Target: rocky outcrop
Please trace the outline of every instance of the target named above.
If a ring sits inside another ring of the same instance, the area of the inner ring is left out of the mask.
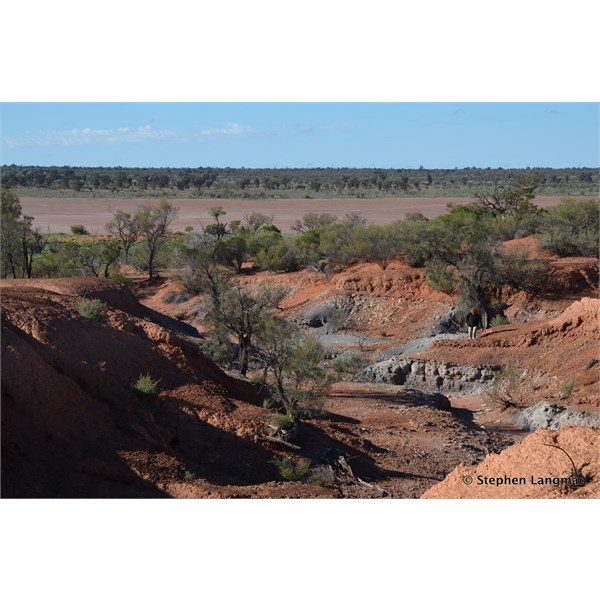
[[[359,381],[409,386],[418,390],[438,392],[476,392],[490,385],[495,375],[495,368],[481,365],[477,366],[455,364],[418,359],[396,357],[370,366],[356,375],[355,379]]]
[[[597,414],[575,411],[543,401],[527,408],[521,411],[515,420],[516,424],[522,429],[530,431],[534,431],[538,429],[550,429],[555,430],[565,425],[573,425],[600,428],[600,416]]]

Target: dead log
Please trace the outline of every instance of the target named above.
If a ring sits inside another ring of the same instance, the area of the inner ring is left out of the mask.
[[[300,450],[301,448],[300,447],[290,443],[280,438],[272,436],[263,435],[258,438],[267,441],[284,445],[290,448],[296,450]]]

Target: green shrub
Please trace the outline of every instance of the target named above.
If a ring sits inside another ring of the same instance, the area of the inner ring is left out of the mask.
[[[528,393],[523,384],[523,379],[522,375],[517,368],[511,365],[506,365],[496,372],[492,386],[486,393],[494,404],[498,405],[501,409],[514,408],[523,408],[526,404]]]
[[[292,428],[295,422],[293,418],[286,414],[275,414],[271,416],[271,421],[274,426],[280,429],[288,430]]]
[[[186,470],[184,474],[184,480],[190,482],[188,481],[193,481],[197,478],[196,477],[195,473],[191,472]]]
[[[284,458],[276,458],[272,461],[277,467],[282,478],[288,481],[299,481],[305,478],[308,474],[310,470],[310,461],[306,459],[301,459],[299,462],[295,463],[285,456]]]
[[[559,204],[548,209],[548,215],[543,228],[543,233],[540,243],[540,248],[549,250],[561,256],[588,256],[597,257],[599,250],[599,228],[600,202],[596,200],[581,200],[573,198],[563,198]]]
[[[491,322],[491,325],[494,326],[506,325],[510,323],[507,317],[503,315],[497,315],[495,316],[494,316]]]
[[[249,381],[254,385],[261,386],[265,385],[266,381],[265,377],[263,372],[255,372],[248,376]]]
[[[334,484],[335,480],[335,474],[333,470],[330,466],[319,466],[312,469],[308,481],[321,486],[329,486]]]
[[[343,356],[339,356],[332,360],[329,365],[336,374],[340,376],[351,374],[352,375],[357,373],[366,367],[370,362],[359,354],[352,354]]]
[[[191,294],[186,291],[182,291],[173,295],[172,302],[176,304],[180,304],[185,302],[189,300],[191,298]]]
[[[573,382],[572,380],[567,382],[561,387],[560,392],[562,397],[564,398],[568,398],[571,394],[573,390],[574,386],[574,380]]]
[[[71,232],[75,235],[88,235],[89,233],[83,225],[80,224],[76,224],[71,226]]]
[[[517,289],[531,292],[535,292],[541,289],[547,281],[548,273],[548,261],[536,259],[538,260],[531,259],[526,251],[517,252],[501,251],[499,254],[498,275],[501,283],[512,286]]]
[[[448,294],[454,291],[459,282],[459,280],[455,271],[438,262],[431,260],[425,266],[424,271],[428,285],[433,288]]]
[[[110,279],[116,282],[131,288],[132,282],[133,281],[124,275],[118,272],[114,272],[109,275]]]
[[[95,321],[99,323],[103,323],[107,321],[106,307],[105,303],[98,299],[83,299],[77,306],[77,313],[84,318]]]
[[[149,374],[143,375],[141,373],[138,379],[132,386],[137,395],[141,397],[157,397],[159,392],[158,388],[158,384],[161,380],[153,380]]]
[[[291,238],[281,238],[266,247],[262,247],[257,251],[256,258],[256,264],[261,268],[267,270],[290,272],[294,272],[303,269],[308,262],[307,255],[302,248],[297,246]]]

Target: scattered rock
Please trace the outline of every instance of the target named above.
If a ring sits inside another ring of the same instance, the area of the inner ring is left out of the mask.
[[[516,424],[521,428],[525,430],[532,431],[539,429],[550,429],[555,430],[565,425],[574,425],[600,428],[600,415],[583,412],[573,411],[567,408],[556,405],[543,401],[527,408],[521,411],[515,419]]]

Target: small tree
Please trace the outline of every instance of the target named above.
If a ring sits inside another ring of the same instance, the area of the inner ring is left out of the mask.
[[[475,197],[481,205],[491,212],[494,216],[515,215],[523,215],[526,213],[538,210],[530,201],[536,196],[536,192],[541,183],[541,178],[537,175],[531,175],[522,177],[507,185],[496,185],[494,191],[490,193],[477,193]]]
[[[401,249],[400,244],[400,239],[395,228],[391,226],[370,225],[364,228],[357,229],[363,246],[362,251],[365,259],[370,262],[377,264],[382,270],[386,270],[389,265],[398,255]]]
[[[296,231],[303,232],[320,227],[326,227],[336,222],[338,217],[329,213],[309,213],[311,212],[305,214],[301,220],[296,220],[295,224],[291,228]]]
[[[33,217],[27,216],[21,217],[21,205],[18,197],[15,192],[3,185],[1,189],[1,222],[0,243],[1,253],[0,270],[2,278],[10,275],[14,278],[23,277],[32,278],[32,273],[34,256],[40,254],[44,249],[47,243],[47,237],[41,233],[40,229],[33,227]]]
[[[109,277],[109,268],[118,261],[121,249],[121,243],[116,239],[107,239],[105,240],[94,240],[87,244],[83,244],[77,247],[78,253],[78,260],[86,272],[98,277],[102,274],[105,279]]]
[[[112,220],[106,223],[105,227],[108,233],[112,235],[117,235],[123,248],[124,260],[126,265],[129,261],[129,249],[137,242],[140,232],[139,222],[128,213],[117,209]]]
[[[237,273],[241,273],[243,264],[247,257],[247,242],[243,237],[230,235],[221,240],[217,245],[215,249],[215,258],[222,264],[229,267],[233,267]]]
[[[264,320],[257,334],[257,351],[259,360],[262,364],[266,378],[269,372],[272,374],[274,382],[272,386],[274,394],[281,404],[289,417],[295,420],[304,415],[309,416],[322,411],[322,402],[331,382],[321,365],[325,355],[324,348],[316,337],[302,334],[294,325],[288,322],[272,318]]]
[[[178,209],[171,205],[166,199],[162,199],[158,205],[153,206],[146,204],[138,208],[134,217],[140,231],[144,235],[148,250],[148,273],[151,280],[154,276],[154,262],[159,245],[167,234],[170,225],[177,214]]]
[[[227,214],[223,207],[217,206],[208,208],[208,213],[215,219],[215,223],[209,225],[204,228],[204,232],[208,235],[210,235],[216,238],[217,242],[219,242],[226,236],[228,232],[226,223],[221,223],[219,218]]]
[[[257,212],[253,212],[249,215],[244,218],[246,224],[245,228],[251,231],[257,231],[261,226],[266,225],[272,225],[274,217]]]
[[[242,375],[246,375],[248,369],[250,352],[253,338],[257,331],[265,320],[269,317],[272,310],[278,307],[288,291],[284,287],[264,284],[254,293],[247,291],[209,265],[204,270],[205,285],[210,294],[209,317],[215,329],[225,328],[228,332],[236,337],[239,349],[239,370]]]
[[[21,247],[23,260],[24,271],[23,276],[27,275],[27,278],[32,278],[32,269],[34,256],[41,253],[44,249],[47,243],[47,236],[43,235],[39,228],[32,227],[33,217],[28,216],[24,216],[21,222],[19,222],[18,227],[20,234]]]

